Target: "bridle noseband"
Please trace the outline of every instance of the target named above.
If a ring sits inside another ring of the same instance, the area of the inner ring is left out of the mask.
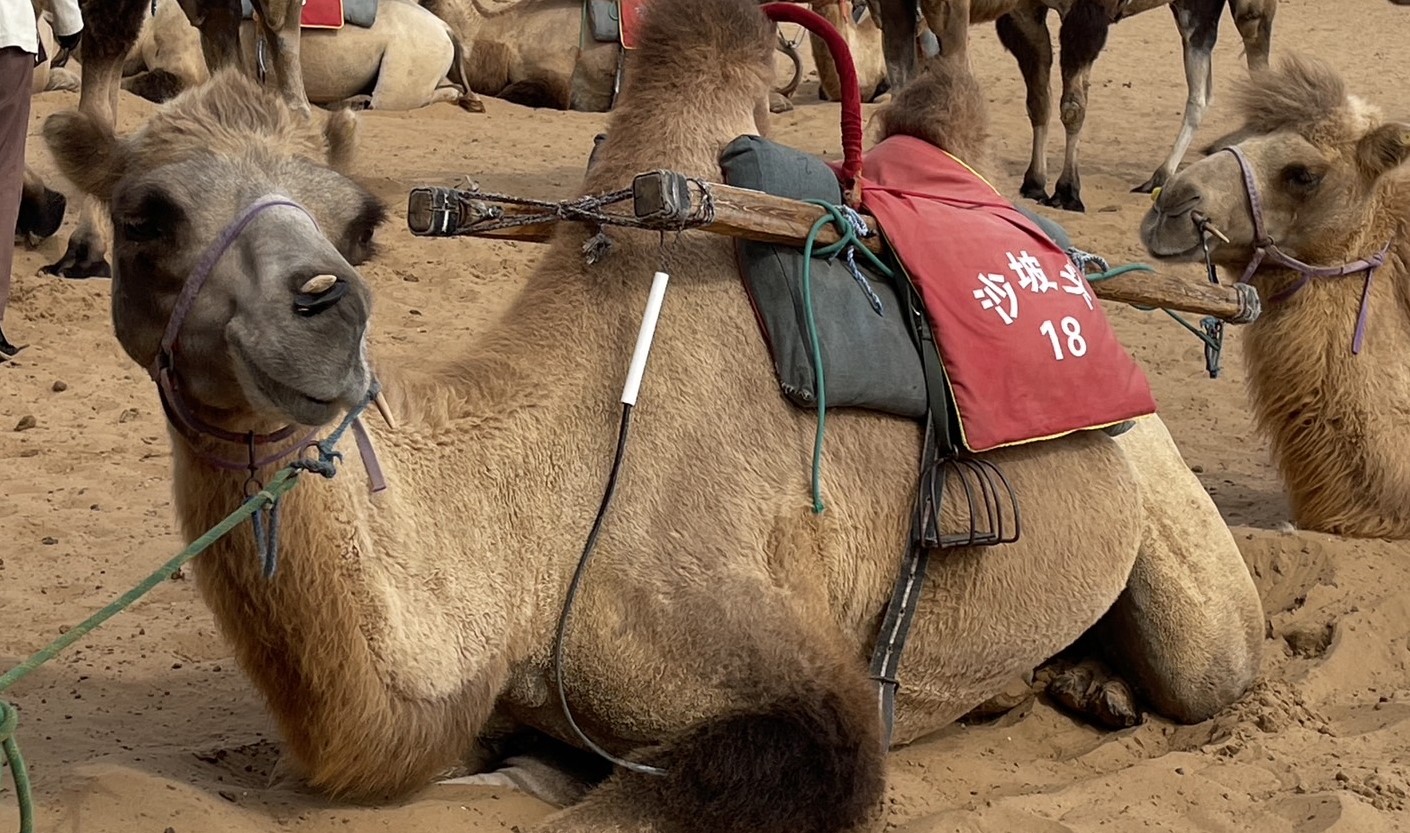
[[[181,394],[174,370],[175,349],[181,328],[197,297],[219,260],[249,224],[262,212],[275,206],[288,206],[299,210],[317,225],[316,219],[300,204],[286,197],[266,195],[247,205],[206,248],[184,284],[167,324],[156,356],[147,371],[158,387],[160,400],[169,423],[186,440],[197,457],[216,469],[235,472],[248,471],[246,490],[261,488],[256,473],[263,467],[276,464],[297,454],[314,445],[315,428],[286,448],[261,456],[258,449],[293,438],[300,429],[292,424],[271,433],[234,432],[213,425],[197,416]],[[364,425],[359,417],[351,425],[362,459],[371,479],[374,493],[387,487]],[[243,459],[227,459],[202,450],[201,439],[212,439],[243,448],[245,452]]]
[[[1334,278],[1365,272],[1366,276],[1352,344],[1352,354],[1358,354],[1363,344],[1368,313],[1371,287],[1375,271],[1385,262],[1390,246],[1389,242],[1379,251],[1371,256],[1337,266],[1314,266],[1285,253],[1267,233],[1264,223],[1262,204],[1252,166],[1243,151],[1234,145],[1220,149],[1232,154],[1238,163],[1249,202],[1254,233],[1254,254],[1239,281],[1246,284],[1265,261],[1291,270],[1300,276],[1293,284],[1274,295],[1268,302],[1275,304],[1287,301],[1314,278]]]

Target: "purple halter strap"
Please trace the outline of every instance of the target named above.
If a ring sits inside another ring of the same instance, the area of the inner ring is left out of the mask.
[[[1270,298],[1270,304],[1280,303],[1289,299],[1315,278],[1335,278],[1365,272],[1366,276],[1352,344],[1352,353],[1358,355],[1363,345],[1368,315],[1371,287],[1376,269],[1384,263],[1390,246],[1389,242],[1379,251],[1371,256],[1337,266],[1321,267],[1308,264],[1283,252],[1267,233],[1264,224],[1262,204],[1252,166],[1244,153],[1237,146],[1228,146],[1221,149],[1230,152],[1235,158],[1240,168],[1249,202],[1254,232],[1254,255],[1238,282],[1247,283],[1264,261],[1293,270],[1299,277],[1293,284]]]
[[[181,394],[174,375],[174,353],[180,330],[199,293],[220,259],[253,219],[266,209],[277,206],[297,208],[317,224],[312,215],[300,204],[285,197],[266,195],[249,204],[206,248],[184,284],[164,332],[157,355],[147,371],[157,385],[160,399],[169,422],[190,444],[196,456],[214,468],[227,471],[248,471],[253,478],[259,468],[278,463],[312,446],[317,429],[312,430],[296,443],[262,457],[257,456],[260,447],[288,440],[296,434],[297,426],[291,425],[267,434],[231,432],[204,421],[190,409]],[[373,492],[384,490],[386,483],[366,429],[359,418],[353,422],[352,428],[361,457],[371,479]],[[197,440],[207,437],[246,448],[244,460],[225,459],[202,451]]]

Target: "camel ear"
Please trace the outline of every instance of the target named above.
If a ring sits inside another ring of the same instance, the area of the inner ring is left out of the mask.
[[[1406,161],[1410,156],[1410,125],[1403,123],[1388,123],[1370,131],[1359,140],[1356,153],[1358,164],[1366,176],[1373,181]]]
[[[127,161],[124,146],[110,127],[87,113],[75,109],[52,114],[45,122],[42,133],[63,174],[83,192],[105,201],[109,200],[116,185],[123,177]]]
[[[324,125],[323,131],[327,152],[327,162],[332,169],[345,174],[351,170],[357,142],[358,119],[355,113],[345,108],[332,111]]]

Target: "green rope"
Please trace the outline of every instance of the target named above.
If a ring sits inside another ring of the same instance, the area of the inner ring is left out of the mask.
[[[851,247],[854,252],[861,252],[872,267],[888,278],[894,277],[891,269],[861,243],[857,235],[857,230],[840,207],[822,200],[809,199],[804,201],[824,208],[827,213],[814,222],[804,242],[801,287],[806,329],[813,361],[817,406],[817,414],[811,472],[811,487],[814,513],[819,514],[825,509],[821,495],[821,460],[826,418],[826,395],[823,362],[812,300],[812,259],[816,257],[831,258]],[[816,240],[822,229],[829,224],[835,225],[839,236],[839,241],[815,250]]]
[[[66,648],[167,580],[180,568],[261,509],[277,501],[294,487],[301,469],[290,466],[279,471],[265,488],[248,499],[237,509],[136,586],[64,634],[0,677],[0,692],[4,691],[56,656]],[[15,784],[19,804],[21,833],[34,833],[32,792],[26,766],[14,735],[18,719],[16,710],[8,703],[0,699],[0,741]]]
[[[1168,309],[1136,304],[1130,304],[1133,308],[1147,312],[1154,311],[1158,309],[1165,313],[1198,338],[1209,348],[1213,350],[1220,350],[1220,345],[1206,333],[1179,314]],[[1152,272],[1156,271],[1150,266],[1142,263],[1132,263],[1108,269],[1102,272],[1086,275],[1087,283],[1096,284],[1132,272]]]

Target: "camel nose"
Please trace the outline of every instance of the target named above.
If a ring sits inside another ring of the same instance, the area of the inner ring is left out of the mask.
[[[1197,189],[1181,184],[1164,186],[1155,196],[1154,203],[1154,209],[1159,213],[1168,217],[1180,216],[1194,210],[1202,200],[1202,195]]]
[[[294,313],[302,317],[313,317],[333,307],[348,294],[350,282],[333,274],[323,273],[309,278],[300,285],[294,294]]]

